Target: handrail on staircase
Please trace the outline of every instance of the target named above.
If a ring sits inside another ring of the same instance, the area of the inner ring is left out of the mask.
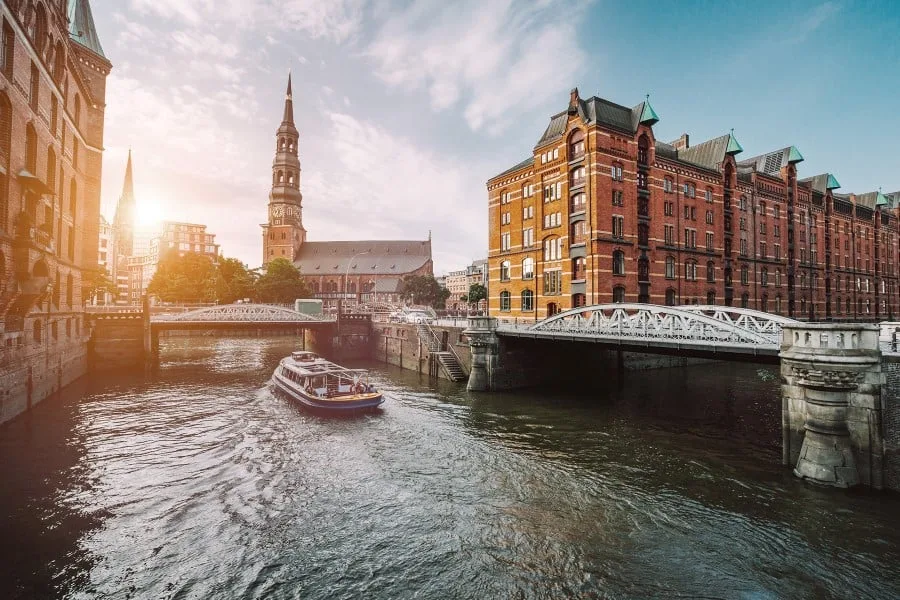
[[[429,333],[436,344],[436,347],[440,349],[442,345],[436,334],[428,323],[421,323],[426,329]],[[460,358],[448,340],[447,349],[453,356],[457,363],[462,370],[462,362]]]

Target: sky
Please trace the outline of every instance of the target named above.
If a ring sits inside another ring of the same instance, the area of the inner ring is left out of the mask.
[[[288,70],[292,72],[295,121],[299,130],[304,222],[309,240],[426,239],[431,232],[436,275],[457,269],[487,255],[487,179],[530,156],[551,115],[566,109],[570,88],[578,87],[583,98],[595,95],[631,107],[648,95],[661,120],[653,129],[658,139],[670,142],[686,131],[694,144],[733,130],[747,158],[793,144],[802,151],[801,178],[831,171],[846,192],[900,191],[900,108],[900,2],[623,2],[580,0],[421,0],[91,0],[96,27],[113,69],[108,79],[101,211],[110,219],[121,191],[128,149],[132,148],[138,213],[145,222],[156,217],[207,224],[225,254],[257,267],[262,259],[260,223],[266,220],[276,130],[281,121]]]

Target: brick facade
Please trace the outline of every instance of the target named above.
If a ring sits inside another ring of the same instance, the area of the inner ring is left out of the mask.
[[[0,45],[0,365],[18,382],[39,380],[44,374],[36,365],[63,364],[55,358],[64,354],[82,353],[85,336],[83,305],[89,294],[84,271],[97,268],[101,171],[106,78],[112,68],[99,45],[87,0],[23,0],[0,3],[2,38]],[[16,401],[18,385],[0,391],[11,402]],[[44,397],[29,384],[27,405]],[[68,381],[79,374],[62,366],[60,380]],[[47,355],[39,363],[33,360],[37,355]]]
[[[900,194],[836,195],[837,181],[830,173],[799,181],[797,167],[804,157],[793,146],[748,159],[737,158],[744,151],[731,133],[692,147],[686,134],[670,144],[655,140],[653,126],[659,120],[647,101],[630,109],[595,97],[584,101],[574,89],[567,110],[554,116],[530,158],[488,181],[489,213],[489,313],[498,317],[538,320],[575,306],[623,301],[662,304],[720,304],[742,306],[801,318],[880,319],[899,314],[897,247]],[[836,257],[846,252],[861,260],[848,266]]]

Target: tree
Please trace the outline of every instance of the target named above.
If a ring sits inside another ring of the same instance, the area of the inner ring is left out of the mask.
[[[266,264],[266,273],[259,278],[255,285],[255,298],[261,302],[284,303],[291,303],[296,299],[307,298],[311,296],[311,291],[295,266],[285,258],[277,258]]]
[[[96,268],[86,271],[84,277],[84,287],[88,290],[88,294],[96,301],[105,298],[108,293],[115,298],[117,290],[110,277],[108,270],[104,267],[98,265]]]
[[[211,302],[215,297],[215,286],[216,270],[211,258],[201,254],[190,252],[180,255],[178,251],[173,249],[169,251],[160,259],[157,269],[148,286],[148,294],[156,295],[161,300],[167,302]]]
[[[221,304],[228,304],[252,295],[254,284],[254,279],[243,263],[235,258],[220,259],[216,273],[215,290],[216,300]]]
[[[401,298],[414,304],[431,306],[439,309],[444,307],[447,299],[450,295],[450,291],[442,287],[432,275],[410,275],[403,278],[401,282],[400,291]]]
[[[475,304],[487,298],[487,290],[485,286],[479,283],[474,283],[470,285],[469,292],[465,298],[465,300],[471,304]]]

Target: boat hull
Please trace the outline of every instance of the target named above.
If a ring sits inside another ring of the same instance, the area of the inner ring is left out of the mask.
[[[335,399],[329,399],[310,396],[283,379],[280,375],[275,374],[271,380],[275,389],[308,409],[318,412],[340,414],[369,411],[377,409],[384,401],[381,393],[358,394],[358,399],[339,397]]]

